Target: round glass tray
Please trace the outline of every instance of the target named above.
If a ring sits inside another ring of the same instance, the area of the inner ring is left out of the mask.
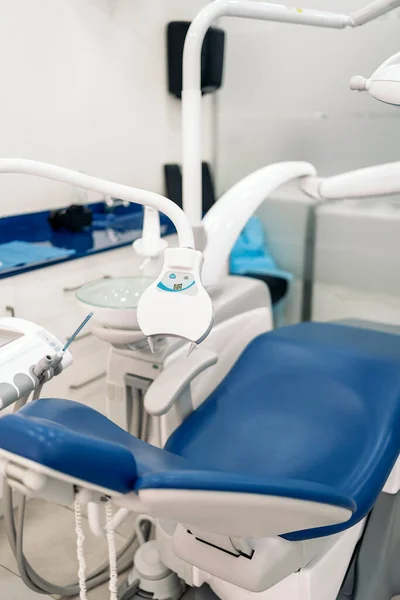
[[[93,281],[83,286],[77,291],[76,296],[79,301],[91,306],[96,307],[116,309],[136,309],[140,297],[145,290],[154,280],[148,277],[128,277],[126,278],[110,278]]]
[[[89,308],[93,313],[93,321],[102,326],[111,328],[135,330],[139,329],[137,321],[137,307],[140,297],[145,290],[154,280],[154,278],[139,276],[134,277],[116,278],[103,279],[90,282],[81,287],[76,293],[76,298],[87,314]]]

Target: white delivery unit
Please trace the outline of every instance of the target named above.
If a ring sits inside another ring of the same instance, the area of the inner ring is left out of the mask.
[[[400,199],[381,198],[372,200],[347,200],[321,206],[317,209],[315,251],[315,255],[312,320],[326,321],[337,319],[353,318],[391,324],[400,325]]]

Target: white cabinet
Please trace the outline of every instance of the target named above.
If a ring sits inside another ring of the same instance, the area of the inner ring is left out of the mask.
[[[106,276],[130,276],[137,272],[140,260],[135,254],[131,246],[122,248],[59,264],[5,279],[0,281],[0,316],[9,316],[13,315],[38,323],[53,333],[62,341],[66,341],[82,320],[82,313],[76,302],[75,295],[76,290],[87,282]],[[44,386],[42,397],[61,397],[77,400],[104,412],[105,404],[106,367],[109,345],[94,337],[89,329],[84,329],[70,347],[75,362],[67,370]]]

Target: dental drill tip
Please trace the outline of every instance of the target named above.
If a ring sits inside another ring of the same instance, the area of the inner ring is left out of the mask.
[[[151,353],[155,354],[154,353],[154,344],[153,340],[151,336],[149,336],[148,338],[147,336],[147,340]]]
[[[189,357],[194,350],[196,347],[197,349],[197,344],[195,343],[190,343],[187,354],[187,357]]]

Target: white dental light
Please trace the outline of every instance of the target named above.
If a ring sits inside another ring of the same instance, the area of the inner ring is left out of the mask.
[[[394,105],[400,105],[400,53],[396,53],[384,62],[372,75],[369,79],[359,76],[354,76],[350,82],[350,89],[357,91],[368,91],[371,96],[382,102]]]

